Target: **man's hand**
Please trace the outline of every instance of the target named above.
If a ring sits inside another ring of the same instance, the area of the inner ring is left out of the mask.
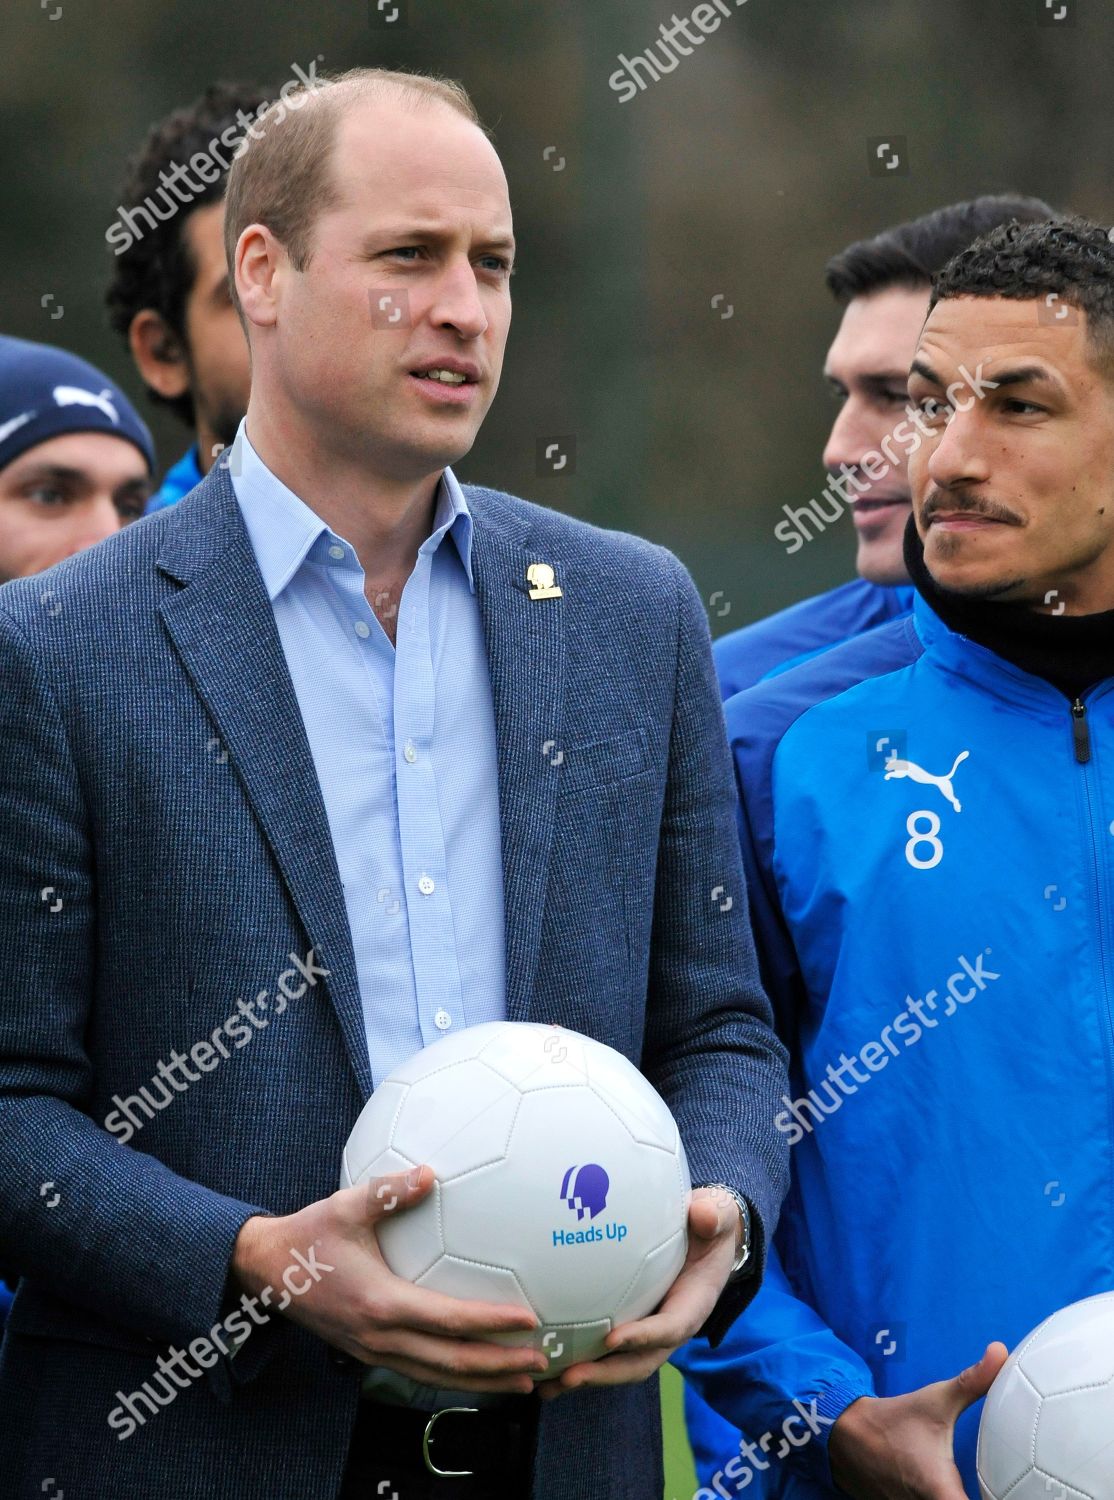
[[[527,1371],[544,1372],[550,1364],[537,1349],[499,1346],[492,1337],[537,1327],[536,1316],[520,1307],[462,1300],[413,1286],[390,1271],[379,1249],[374,1227],[390,1214],[405,1212],[427,1196],[435,1181],[430,1167],[424,1166],[408,1173],[387,1176],[338,1192],[287,1217],[253,1217],[243,1225],[234,1247],[232,1268],[235,1279],[252,1295],[280,1286],[296,1251],[305,1256],[311,1246],[322,1273],[306,1293],[289,1300],[283,1314],[362,1363],[385,1366],[427,1385],[460,1390],[529,1393],[535,1386]]]
[[[657,1311],[651,1316],[614,1328],[605,1340],[609,1353],[595,1361],[570,1366],[560,1376],[537,1387],[542,1399],[551,1399],[584,1386],[636,1383],[648,1378],[684,1343],[702,1327],[718,1301],[734,1262],[742,1224],[738,1206],[730,1196],[711,1188],[694,1189],[689,1206],[689,1244],[685,1264]]]
[[[950,1380],[932,1384],[904,1395],[887,1398],[861,1397],[850,1405],[834,1424],[829,1439],[829,1458],[834,1482],[855,1500],[967,1500],[953,1454],[954,1425],[962,1412],[986,1394],[1008,1356],[1004,1343],[990,1344],[980,1361]]]

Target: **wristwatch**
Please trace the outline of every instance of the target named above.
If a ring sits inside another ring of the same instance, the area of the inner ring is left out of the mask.
[[[736,1256],[730,1272],[730,1278],[737,1278],[751,1269],[750,1265],[752,1250],[751,1213],[747,1200],[733,1187],[724,1183],[717,1182],[703,1185],[709,1189],[713,1189],[728,1194],[737,1205],[740,1217],[740,1227],[736,1242]]]

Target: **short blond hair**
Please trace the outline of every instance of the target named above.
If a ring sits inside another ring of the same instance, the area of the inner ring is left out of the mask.
[[[308,262],[314,221],[339,201],[330,166],[339,123],[348,111],[371,99],[389,96],[415,109],[437,103],[450,107],[488,135],[465,88],[455,81],[425,74],[360,67],[332,77],[319,74],[312,88],[302,84],[287,90],[258,118],[258,137],[245,136],[245,146],[231,164],[226,184],[224,238],[233,303],[243,318],[235,288],[234,255],[240,235],[249,224],[261,223],[272,231],[300,272]]]

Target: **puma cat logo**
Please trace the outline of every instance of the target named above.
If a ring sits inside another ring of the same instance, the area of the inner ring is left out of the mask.
[[[938,776],[925,770],[914,762],[897,756],[896,751],[891,751],[885,762],[885,780],[907,778],[917,783],[936,786],[958,814],[961,810],[961,805],[954,792],[952,780],[959,765],[969,757],[970,752],[963,750],[957,757],[951,769],[946,775]]]

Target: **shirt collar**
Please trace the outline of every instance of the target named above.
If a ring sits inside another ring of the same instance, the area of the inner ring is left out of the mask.
[[[246,418],[241,424],[229,458],[230,478],[269,597],[272,603],[298,571],[316,545],[318,554],[331,543],[345,544],[355,554],[347,539],[336,534],[313,510],[270,471],[246,437]],[[473,519],[462,489],[449,467],[444,468],[437,490],[433,528],[418,551],[423,554],[435,553],[447,533],[451,535],[472,592],[476,593],[472,569]]]

